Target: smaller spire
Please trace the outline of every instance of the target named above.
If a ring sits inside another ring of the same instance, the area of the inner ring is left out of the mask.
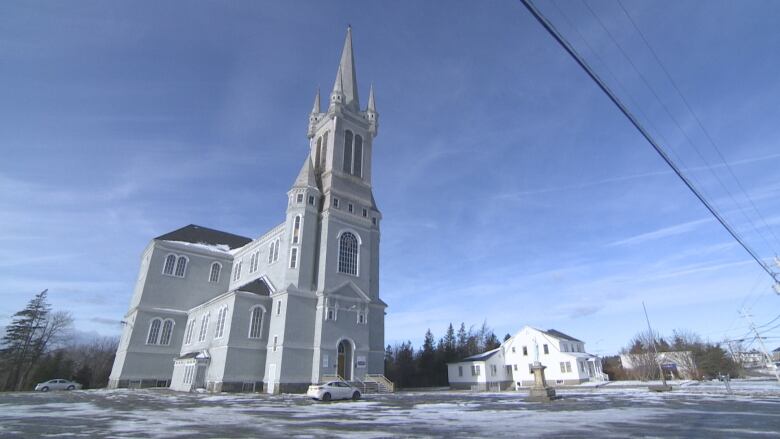
[[[320,111],[320,90],[318,86],[314,100],[313,107],[311,112],[314,113],[319,113]]]
[[[367,111],[376,113],[376,111],[373,83],[371,83],[369,93]]]
[[[334,83],[333,93],[331,94],[337,95],[335,94],[342,95],[343,93],[343,85],[341,68],[340,67],[337,71],[337,75],[336,79]]]

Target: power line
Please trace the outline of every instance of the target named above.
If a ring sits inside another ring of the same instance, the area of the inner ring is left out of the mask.
[[[656,52],[649,43],[645,36],[624,6],[621,0],[617,0],[617,3],[636,31],[665,74],[670,83],[681,99],[688,111],[693,117],[699,127],[714,149],[732,177],[756,213],[763,224],[764,228],[766,228],[773,237],[776,243],[780,244],[780,240],[768,224],[750,196],[736,176],[707,129],[704,126],[700,119],[687,100]]]
[[[629,120],[667,164],[671,167],[676,174],[696,197],[729,233],[750,255],[775,282],[780,282],[777,275],[769,269],[767,265],[763,263],[756,253],[747,245],[737,233],[702,195],[699,191],[680,170],[668,155],[605,83],[557,30],[552,23],[543,16],[530,0],[520,0],[537,20],[596,83],[599,87]]]
[[[667,115],[675,125],[679,131],[704,163],[707,170],[709,170],[734,204],[752,227],[756,231],[767,246],[771,250],[772,246],[768,241],[763,232],[756,226],[751,217],[747,215],[740,203],[738,203],[731,192],[714,170],[695,143],[674,116],[671,111],[663,101],[645,76],[637,67],[631,58],[604,23],[598,15],[585,0],[581,0],[590,13],[596,20],[609,38],[628,62],[631,67],[636,73]],[[698,190],[703,190],[703,187]]]

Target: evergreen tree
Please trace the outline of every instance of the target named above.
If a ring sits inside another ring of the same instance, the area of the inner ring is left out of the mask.
[[[430,386],[434,384],[435,380],[435,362],[434,337],[429,328],[426,332],[422,349],[419,354],[418,361],[418,370],[420,371],[417,385],[422,386]]]
[[[22,390],[26,385],[31,372],[45,353],[71,327],[72,319],[68,313],[52,313],[51,308],[46,299],[48,290],[44,290],[33,298],[24,309],[14,314],[12,322],[6,328],[6,332],[0,343],[0,358],[7,373],[6,381],[4,386],[5,390]]]
[[[457,333],[456,348],[456,352],[458,357],[463,357],[467,356],[468,333],[466,332],[465,323],[462,322],[459,329]]]
[[[503,341],[506,341],[510,339],[511,337],[512,336],[508,333],[504,335]]]

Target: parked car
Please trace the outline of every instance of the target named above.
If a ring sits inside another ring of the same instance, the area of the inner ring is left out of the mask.
[[[306,395],[316,400],[327,401],[338,399],[347,399],[358,400],[361,396],[360,391],[354,387],[342,381],[333,381],[320,385],[310,385]]]
[[[48,381],[40,383],[35,386],[35,391],[39,391],[46,392],[50,390],[72,390],[81,389],[82,385],[74,381],[67,380],[63,379],[53,379]]]

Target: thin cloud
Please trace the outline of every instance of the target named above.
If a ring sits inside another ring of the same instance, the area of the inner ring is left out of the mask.
[[[712,222],[713,218],[705,218],[697,220],[679,224],[672,226],[663,228],[650,232],[640,234],[624,239],[607,244],[608,247],[631,245],[635,245],[672,236],[684,234],[695,230],[704,224]]]

